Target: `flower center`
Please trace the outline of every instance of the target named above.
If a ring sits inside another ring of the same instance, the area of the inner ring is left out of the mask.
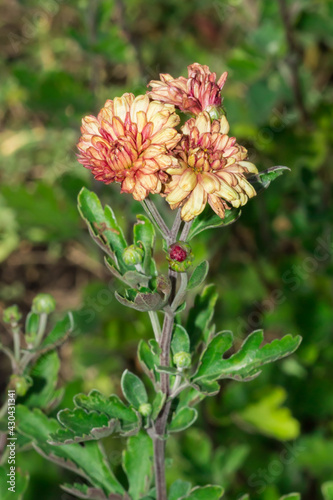
[[[188,166],[192,169],[194,173],[198,174],[204,171],[210,171],[210,164],[212,160],[211,156],[211,152],[208,148],[200,149],[202,148],[197,148],[191,152],[188,158]]]
[[[118,164],[122,169],[129,170],[133,166],[133,162],[137,159],[138,155],[134,148],[131,148],[128,143],[121,141],[123,140],[119,139],[112,142],[109,152],[110,161],[112,162],[114,166]]]

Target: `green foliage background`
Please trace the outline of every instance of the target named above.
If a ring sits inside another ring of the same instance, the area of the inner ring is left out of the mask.
[[[247,205],[239,222],[227,228],[203,233],[196,240],[194,251],[197,263],[208,254],[211,266],[207,282],[216,282],[220,294],[215,318],[219,329],[233,330],[238,343],[252,330],[263,327],[269,340],[287,333],[301,334],[305,340],[296,355],[264,370],[260,378],[246,384],[226,382],[219,396],[205,401],[195,427],[169,442],[168,481],[181,477],[202,485],[211,482],[225,486],[230,500],[248,491],[255,500],[274,500],[291,491],[301,491],[305,500],[321,500],[321,484],[333,478],[333,454],[332,233],[332,156],[333,2],[329,0],[299,0],[286,2],[290,15],[290,27],[281,16],[279,0],[196,0],[180,2],[173,0],[83,0],[5,1],[1,8],[0,155],[0,307],[16,302],[27,312],[35,292],[51,292],[57,299],[59,312],[70,309],[75,311],[76,328],[74,338],[61,349],[61,377],[66,389],[62,407],[72,407],[73,394],[96,388],[107,394],[119,391],[120,373],[127,367],[139,371],[135,356],[138,339],[152,337],[146,315],[126,310],[113,299],[114,281],[104,268],[100,254],[90,240],[76,210],[76,197],[82,185],[92,188],[113,207],[121,224],[130,231],[138,206],[125,196],[120,196],[118,186],[106,187],[92,180],[90,174],[76,163],[76,147],[81,116],[98,112],[106,100],[127,91],[143,93],[147,83],[161,72],[186,75],[186,65],[196,62],[208,65],[219,75],[225,70],[229,70],[224,102],[233,135],[250,150],[250,159],[262,169],[275,165],[288,165],[292,170],[273,183],[269,190]],[[70,499],[69,495],[59,492],[58,484],[67,480],[71,475],[46,462],[31,450],[19,456],[19,466],[33,477],[24,498]],[[107,452],[114,467],[121,462],[122,440],[106,441]],[[10,369],[1,356],[0,373],[3,389]],[[163,266],[164,254],[160,249],[156,259]]]

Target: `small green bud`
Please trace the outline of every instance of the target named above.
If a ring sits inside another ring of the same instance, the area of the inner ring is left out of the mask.
[[[40,314],[44,313],[48,314],[52,313],[55,309],[56,305],[55,299],[49,294],[45,294],[43,293],[44,294],[39,294],[33,299],[32,306],[32,312],[36,314]]]
[[[175,354],[173,358],[174,363],[177,367],[178,368],[188,368],[191,364],[191,357],[189,353],[183,352],[179,352]]]
[[[17,375],[12,375],[10,378],[10,387],[14,388],[18,396],[25,396],[25,395],[32,384],[32,381],[30,377],[26,377]]]
[[[22,315],[19,310],[17,305],[14,305],[7,308],[3,311],[3,321],[6,323],[14,324],[19,322],[22,317]]]
[[[212,106],[207,107],[205,111],[208,112],[209,116],[210,116],[211,120],[220,120],[222,116],[226,115],[225,114],[225,112],[222,106],[216,106],[212,105]]]
[[[139,413],[144,416],[147,417],[151,415],[152,411],[152,405],[148,403],[144,403],[139,406]]]
[[[169,265],[171,269],[177,272],[184,272],[192,265],[193,259],[193,254],[190,245],[186,243],[180,241],[171,245],[168,250],[168,254],[167,259],[169,261]]]
[[[126,265],[136,265],[142,263],[144,256],[144,252],[142,248],[136,245],[132,245],[128,247],[123,251],[123,259]]]

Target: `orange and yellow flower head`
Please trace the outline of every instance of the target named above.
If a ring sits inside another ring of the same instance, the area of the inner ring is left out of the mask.
[[[216,81],[216,74],[211,72],[207,66],[194,63],[188,67],[188,78],[183,77],[175,78],[168,74],[160,74],[160,80],[153,80],[148,84],[152,89],[148,94],[152,98],[178,107],[182,112],[189,113],[196,115],[204,111],[210,112],[221,107],[222,102],[221,91],[225,83],[227,76],[226,71],[222,74],[218,81]]]
[[[175,128],[178,124],[180,119],[175,112],[174,106],[156,101],[151,101],[147,95],[135,96],[127,92],[121,97],[106,101],[104,106],[97,116],[87,116],[83,119],[81,129],[82,135],[79,142],[78,147],[80,153],[78,158],[80,163],[91,171],[96,179],[107,184],[114,182],[121,182],[121,192],[131,193],[136,200],[142,200],[147,197],[149,193],[160,193],[166,177],[165,170],[175,164],[175,159],[170,155],[170,151],[177,145],[181,136]]]
[[[257,167],[247,160],[247,149],[237,144],[236,139],[228,136],[229,126],[225,115],[219,120],[212,120],[207,112],[202,112],[196,118],[192,118],[186,122],[182,129],[183,135],[181,140],[172,153],[178,161],[178,165],[165,168],[171,179],[165,188],[166,199],[172,209],[182,207],[181,216],[184,221],[189,221],[201,213],[208,202],[217,215],[224,219],[226,208],[243,206],[251,197],[256,196],[256,192],[251,184],[247,181],[246,174],[257,173]]]

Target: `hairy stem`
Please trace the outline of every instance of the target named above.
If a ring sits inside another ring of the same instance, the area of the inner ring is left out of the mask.
[[[182,222],[181,217],[181,211],[180,209],[178,210],[171,229],[169,237],[167,241],[168,245],[170,245],[176,241],[177,241],[177,238],[180,227]]]
[[[157,496],[157,500],[167,500],[167,494],[165,474],[165,441],[166,427],[171,406],[171,400],[169,400],[170,390],[170,381],[169,374],[165,373],[161,373],[161,390],[166,396],[166,402],[155,422],[153,438],[154,448],[154,456],[155,478]],[[170,363],[170,349],[175,316],[173,305],[176,295],[178,274],[169,268],[169,278],[171,282],[171,291],[168,305],[164,310],[165,315],[159,343],[161,349],[160,364],[162,366],[168,367]],[[181,224],[180,212],[178,211],[171,230],[166,233],[164,225],[159,222],[160,215],[158,214],[159,218],[155,216],[156,207],[149,206],[149,210],[154,213],[154,217],[161,229],[162,234],[167,233],[166,241],[168,245],[176,243]]]
[[[155,436],[153,440],[154,450],[154,460],[155,474],[156,486],[157,500],[166,500],[167,498],[166,484],[165,473],[165,441],[160,438],[159,436]]]
[[[165,435],[167,422],[170,410],[171,402],[167,400],[170,392],[170,384],[169,375],[165,373],[161,373],[161,390],[166,396],[166,402],[155,423],[154,448],[154,455],[155,477],[157,496],[157,500],[167,500],[167,494],[165,476]],[[161,349],[160,362],[160,366],[169,366],[170,360],[170,347],[174,322],[174,313],[169,309],[165,314],[160,344]]]

